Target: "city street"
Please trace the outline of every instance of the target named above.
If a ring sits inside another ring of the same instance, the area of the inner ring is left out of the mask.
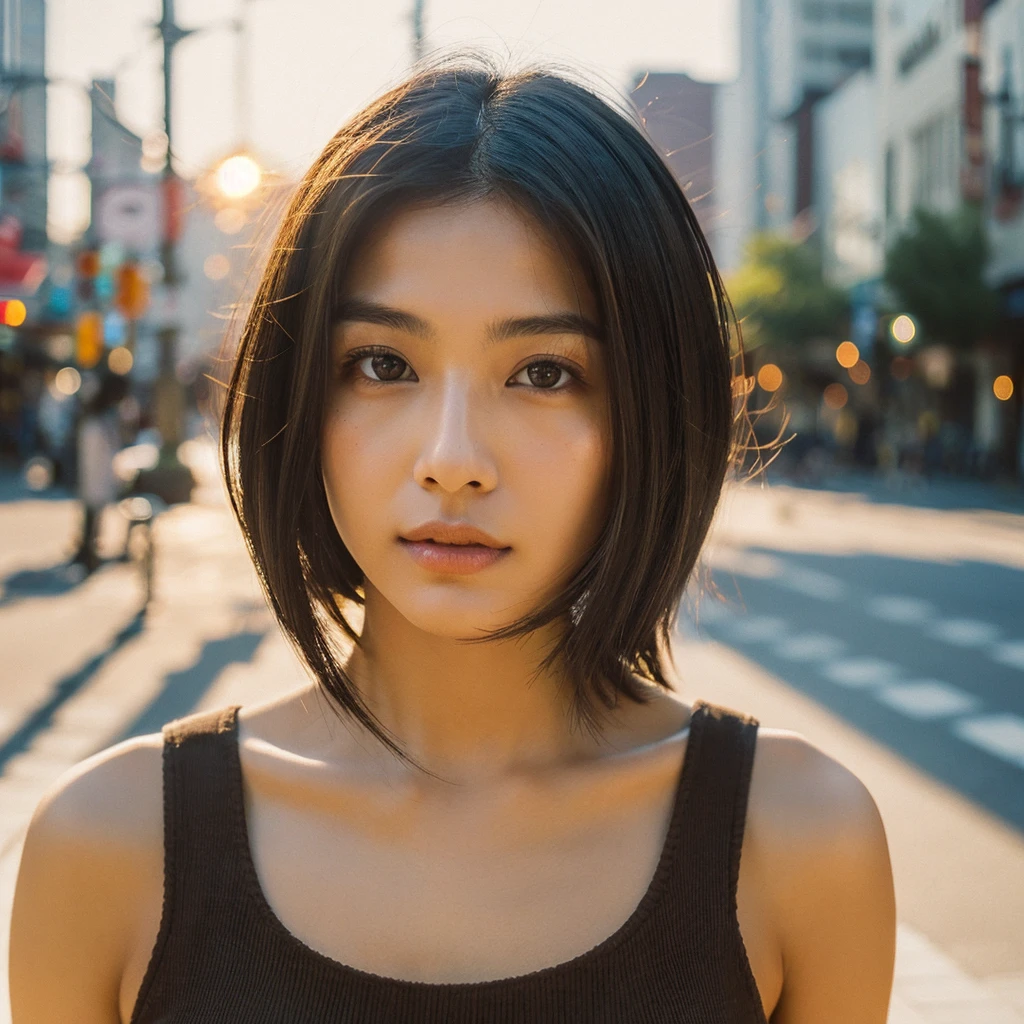
[[[683,613],[674,654],[682,693],[752,712],[766,725],[795,729],[852,768],[871,788],[886,823],[896,878],[900,931],[891,1024],[1024,1023],[1024,778],[1024,515],[990,494],[987,508],[972,494],[936,492],[900,504],[890,495],[745,485],[728,492],[708,556],[723,601],[704,598],[696,615]],[[0,626],[4,655],[0,710],[0,963],[6,966],[7,921],[24,827],[43,790],[70,765],[122,737],[149,731],[193,709],[256,701],[300,683],[303,673],[263,603],[240,538],[220,495],[211,446],[196,443],[190,455],[203,483],[192,504],[174,507],[156,520],[156,595],[146,614],[140,617],[141,583],[136,566],[114,561],[80,584],[51,571],[70,552],[77,511],[67,498],[32,495],[11,475],[0,480]],[[102,548],[116,555],[124,528],[112,511],[105,522]],[[8,1013],[5,986],[0,996],[0,1022]]]

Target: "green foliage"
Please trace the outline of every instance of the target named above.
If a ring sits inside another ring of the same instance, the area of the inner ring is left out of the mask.
[[[766,344],[776,346],[800,345],[817,338],[838,338],[843,331],[849,311],[848,300],[844,292],[825,282],[818,248],[808,243],[798,243],[779,235],[763,233],[753,236],[747,244],[744,263],[728,281],[728,290],[738,316],[742,321],[744,342],[747,349]]]
[[[989,253],[981,212],[966,206],[952,214],[942,214],[922,209],[915,210],[906,229],[891,246],[886,255],[885,280],[904,308],[923,329],[925,338],[966,350],[995,324],[998,309],[996,293],[986,284],[983,274]]]

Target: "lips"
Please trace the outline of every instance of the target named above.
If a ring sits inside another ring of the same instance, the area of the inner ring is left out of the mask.
[[[421,568],[434,573],[464,575],[478,572],[495,564],[510,552],[511,548],[480,529],[467,523],[433,521],[406,532],[397,539],[403,548]]]

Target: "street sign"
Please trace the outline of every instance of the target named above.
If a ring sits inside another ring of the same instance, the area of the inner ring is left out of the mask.
[[[156,249],[160,241],[162,222],[162,208],[159,193],[154,186],[141,183],[129,183],[108,186],[99,196],[96,206],[96,228],[99,239],[104,243],[119,243],[128,249],[138,252],[147,252]]]

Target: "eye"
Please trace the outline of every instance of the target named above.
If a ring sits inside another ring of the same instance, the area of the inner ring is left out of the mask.
[[[565,367],[559,363],[549,360],[540,360],[531,363],[518,372],[510,379],[509,384],[513,384],[545,390],[560,390],[572,383],[574,379],[573,374]]]
[[[392,353],[386,352],[363,356],[357,360],[357,365],[361,373],[371,381],[390,382],[415,378],[408,363],[400,357]]]

